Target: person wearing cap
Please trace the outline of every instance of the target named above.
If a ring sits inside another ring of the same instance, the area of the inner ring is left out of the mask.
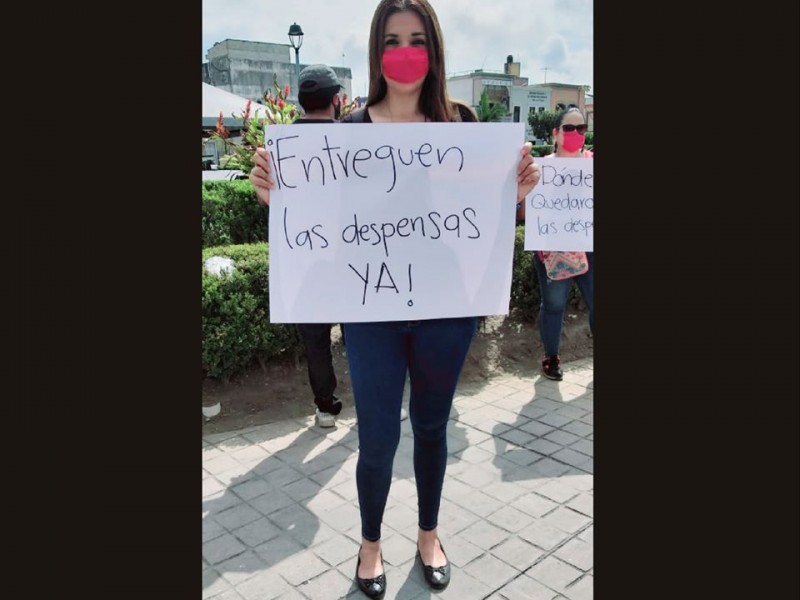
[[[294,123],[306,123],[333,122],[339,118],[341,110],[341,99],[339,93],[343,87],[333,69],[325,64],[316,64],[305,67],[300,73],[299,78],[298,100],[305,113],[305,117],[298,120]]]
[[[306,350],[308,374],[316,406],[315,417],[317,425],[321,427],[333,427],[335,423],[334,417],[341,412],[342,403],[334,394],[338,382],[334,371],[331,347],[331,324],[319,323],[297,324]],[[293,122],[297,124],[314,123],[334,123],[340,114],[341,108],[340,91],[343,87],[332,68],[322,63],[304,67],[299,76],[298,102],[306,115]],[[266,204],[259,196],[259,201],[262,205]]]
[[[334,417],[341,412],[342,403],[334,394],[337,384],[332,359],[330,335],[332,324],[312,323],[314,324],[298,324],[306,351],[309,379],[315,397],[316,411],[315,418],[319,427],[333,427],[335,423]],[[340,91],[343,87],[333,69],[325,64],[316,64],[305,67],[300,73],[299,79],[298,101],[306,116],[295,121],[294,124],[315,123],[334,123],[339,118],[341,111]],[[269,206],[269,195],[255,178],[256,174],[251,171],[250,179],[254,185],[259,203],[265,206]],[[401,420],[407,418],[407,411],[401,407]]]

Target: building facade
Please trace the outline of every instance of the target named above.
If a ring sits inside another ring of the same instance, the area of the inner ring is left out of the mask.
[[[230,39],[226,39],[215,44],[206,54],[207,62],[202,64],[202,80],[206,83],[254,101],[261,101],[265,92],[273,90],[273,76],[277,75],[278,84],[282,87],[289,83],[290,89],[289,101],[297,103],[297,72],[307,66],[301,63],[298,70],[292,56],[293,50],[289,44],[279,44]],[[330,65],[344,87],[344,92],[352,98],[352,69]]]
[[[449,96],[455,100],[459,100],[474,107],[478,105],[482,94],[486,91],[490,104],[502,104],[510,114],[511,110],[510,96],[512,87],[528,86],[528,79],[520,76],[520,63],[513,62],[513,57],[509,54],[503,73],[487,71],[480,69],[465,73],[455,74],[448,77],[446,83]]]
[[[586,116],[586,120],[588,127],[588,131],[594,132],[594,122],[593,99],[593,95],[586,95],[586,102],[584,111]]]
[[[536,85],[531,85],[527,86],[522,86],[511,89],[511,106],[512,122],[521,122],[525,123],[526,132],[525,139],[528,141],[536,141],[534,137],[533,131],[529,123],[529,116],[536,112],[542,112],[546,110],[551,110],[551,93],[549,89]]]
[[[509,114],[506,120],[514,122],[524,122],[526,126],[526,140],[534,141],[533,133],[528,121],[528,116],[535,111],[555,110],[560,103],[566,106],[573,104],[579,107],[586,115],[589,132],[593,130],[593,98],[588,106],[586,102],[586,86],[560,83],[549,83],[529,85],[527,78],[520,76],[520,63],[513,61],[513,57],[509,54],[502,73],[486,71],[479,69],[468,73],[451,75],[447,80],[448,95],[455,100],[460,100],[477,108],[482,94],[486,90],[490,104],[503,104]]]
[[[512,89],[511,98],[512,121],[517,122],[522,121],[526,123],[526,140],[547,144],[547,140],[535,140],[527,117],[533,112],[542,112],[546,110],[555,111],[560,105],[565,107],[571,105],[578,106],[586,117],[589,132],[593,130],[593,100],[587,104],[586,86],[569,84],[551,83],[534,85]]]

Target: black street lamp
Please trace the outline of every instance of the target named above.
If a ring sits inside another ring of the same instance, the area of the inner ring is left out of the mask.
[[[296,86],[299,86],[299,50],[302,45],[304,33],[301,27],[295,22],[290,26],[288,34],[291,45],[295,51],[295,64]],[[299,89],[295,86],[296,94],[299,94]]]

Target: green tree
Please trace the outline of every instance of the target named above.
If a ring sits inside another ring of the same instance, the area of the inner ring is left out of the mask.
[[[552,111],[546,110],[539,112],[532,112],[529,116],[529,123],[536,138],[542,140],[550,140],[552,131],[555,127],[555,122],[559,112],[557,111]]]
[[[494,122],[499,121],[509,113],[503,104],[496,103],[490,103],[487,92],[484,88],[480,99],[479,104],[476,108],[476,112],[479,122]]]

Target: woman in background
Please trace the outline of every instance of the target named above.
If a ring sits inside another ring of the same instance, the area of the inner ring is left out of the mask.
[[[589,311],[590,330],[593,330],[593,252],[586,252],[588,271],[572,278],[553,280],[548,277],[542,253],[537,251],[534,255],[534,264],[538,278],[541,300],[539,315],[539,330],[544,349],[544,356],[542,360],[542,369],[544,376],[552,380],[561,381],[563,377],[559,356],[561,335],[566,305],[573,282],[577,285]],[[587,126],[582,112],[577,106],[570,106],[558,115],[552,133],[554,140],[554,152],[547,157],[572,158],[593,157],[591,151],[583,151]],[[517,204],[517,221],[525,221],[525,201]]]

